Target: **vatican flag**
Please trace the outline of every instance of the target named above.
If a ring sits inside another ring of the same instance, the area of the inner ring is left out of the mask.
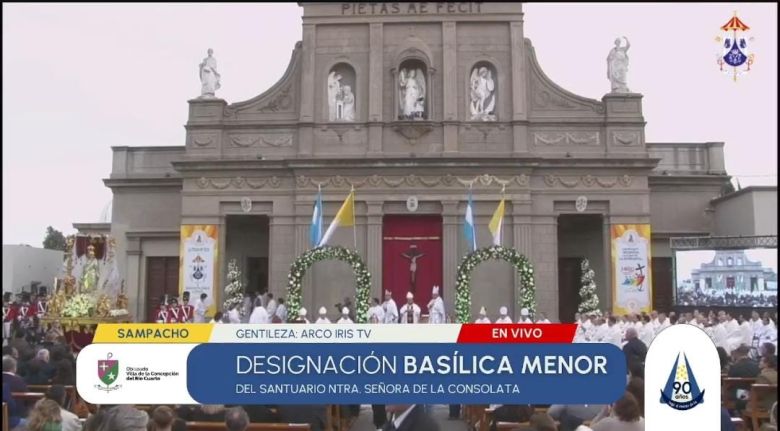
[[[503,219],[504,218],[505,202],[503,198],[499,204],[493,215],[489,224],[489,229],[493,237],[493,244],[497,246],[501,246],[501,239]]]
[[[354,226],[354,188],[345,200],[334,219],[329,226],[318,245],[318,246],[322,246],[326,245],[338,226]]]

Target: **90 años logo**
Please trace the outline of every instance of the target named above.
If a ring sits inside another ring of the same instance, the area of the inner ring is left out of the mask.
[[[677,410],[690,410],[703,402],[704,390],[699,388],[688,360],[684,353],[682,353],[683,362],[680,362],[680,353],[677,358],[664,388],[661,392],[660,402],[669,406]]]

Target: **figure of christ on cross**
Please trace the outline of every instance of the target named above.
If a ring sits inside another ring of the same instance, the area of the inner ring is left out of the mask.
[[[422,253],[417,249],[417,245],[412,244],[407,252],[400,254],[404,257],[410,260],[410,292],[416,293],[416,282],[417,260],[426,254]]]
[[[642,266],[640,262],[639,264],[638,262],[636,270],[639,272],[639,276],[641,279],[641,281],[638,286],[638,291],[642,291],[643,282],[644,278],[643,270],[645,267],[646,266]]]

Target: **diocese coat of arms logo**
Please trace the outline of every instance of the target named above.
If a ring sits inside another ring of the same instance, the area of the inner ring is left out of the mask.
[[[108,352],[106,360],[98,360],[97,368],[99,380],[105,384],[105,386],[100,385],[96,385],[96,388],[108,392],[119,389],[120,385],[110,386],[115,383],[119,375],[119,365],[118,360],[112,359],[113,354]]]
[[[693,408],[702,403],[705,391],[699,387],[687,357],[683,353],[678,355],[665,386],[661,391],[661,395],[660,402],[669,406],[677,410],[688,410]],[[679,360],[682,354],[682,362]]]
[[[754,39],[747,35],[751,28],[738,18],[735,10],[733,17],[725,24],[720,28],[722,33],[714,39],[716,42],[722,45],[717,57],[717,62],[722,72],[732,76],[735,83],[738,76],[744,75],[750,71],[755,59],[755,55],[751,50],[751,46]]]

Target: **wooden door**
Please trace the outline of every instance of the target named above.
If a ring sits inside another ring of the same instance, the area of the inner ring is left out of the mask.
[[[569,257],[563,257],[558,259],[558,269],[559,309],[559,320],[562,322],[574,322],[574,316],[577,311],[580,300],[579,294],[581,274],[581,263],[584,258],[578,257],[573,258]]]
[[[160,298],[165,295],[172,296],[178,296],[179,292],[179,258],[175,256],[173,257],[147,257],[146,264],[146,301],[147,321],[154,322],[156,318],[155,314],[160,302]]]
[[[671,257],[654,257],[652,260],[652,308],[656,310],[667,312],[671,311],[674,303],[673,280],[673,265]]]

